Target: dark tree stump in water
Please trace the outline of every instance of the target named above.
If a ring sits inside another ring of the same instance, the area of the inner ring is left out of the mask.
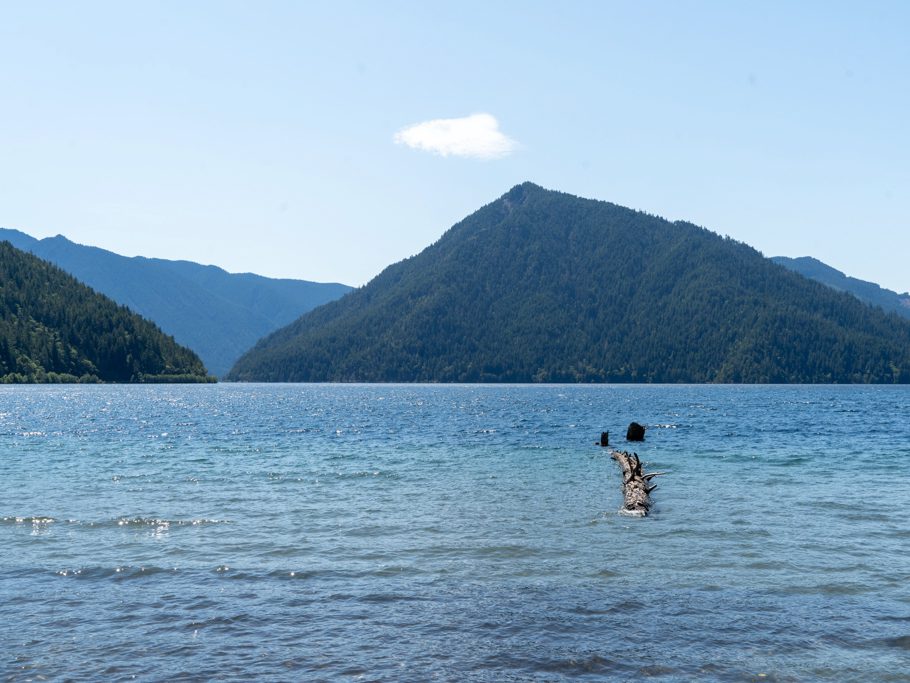
[[[644,441],[645,435],[645,427],[636,422],[632,422],[628,428],[626,437],[627,441]]]
[[[602,432],[600,440],[600,446],[603,447],[608,447],[609,445],[609,432]]]
[[[659,472],[644,474],[640,460],[637,454],[623,451],[613,451],[610,457],[618,462],[622,470],[623,478],[623,483],[622,487],[624,502],[621,513],[633,516],[646,516],[649,512],[651,507],[650,494],[657,486],[648,484],[651,478],[665,473]]]

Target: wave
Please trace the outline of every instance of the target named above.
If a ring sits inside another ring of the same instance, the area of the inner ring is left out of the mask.
[[[53,572],[59,577],[88,580],[110,579],[127,580],[145,578],[163,574],[174,574],[178,572],[177,568],[166,568],[155,566],[118,566],[111,567],[90,567],[66,568]]]
[[[22,516],[10,516],[0,517],[0,525],[26,525],[41,526],[55,524],[65,524],[91,528],[134,527],[154,527],[158,528],[183,527],[190,527],[220,524],[231,524],[229,520],[206,518],[172,519],[137,516],[133,517],[127,516],[113,518],[106,520],[89,520],[67,519],[63,520],[47,515],[26,515]]]
[[[37,515],[35,516],[8,516],[0,518],[0,524],[5,525],[47,525],[55,523],[58,521],[56,518],[48,516]],[[68,522],[72,522],[74,520],[65,520]]]
[[[120,527],[129,526],[147,527],[151,526],[156,527],[171,527],[198,526],[231,523],[227,520],[211,519],[207,518],[173,519],[175,520],[149,517],[122,517],[117,519],[99,523],[90,523],[89,526],[111,526],[115,525]]]

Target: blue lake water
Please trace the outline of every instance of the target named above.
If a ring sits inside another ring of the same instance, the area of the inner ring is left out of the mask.
[[[910,681],[910,388],[906,387],[217,385],[0,387],[0,680],[171,680],[558,681],[567,680]],[[621,517],[620,468],[594,442],[605,429],[618,447],[630,420],[648,425],[647,440],[634,446],[649,470],[662,470],[650,518]]]

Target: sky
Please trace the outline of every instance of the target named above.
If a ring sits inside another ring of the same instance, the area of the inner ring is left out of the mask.
[[[541,2],[226,2],[0,2],[0,225],[40,237],[59,235],[120,253],[207,262],[237,272],[363,285],[389,264],[420,252],[458,221],[523,181],[695,223],[754,246],[766,255],[812,255],[849,274],[901,292],[910,289],[910,3],[906,2]]]

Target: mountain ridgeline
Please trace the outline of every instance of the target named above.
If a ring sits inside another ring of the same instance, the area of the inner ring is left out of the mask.
[[[16,230],[0,229],[0,240],[6,239],[18,248],[52,262],[98,291],[153,321],[180,343],[189,347],[199,354],[210,372],[220,376],[227,372],[240,355],[262,337],[282,327],[317,306],[340,297],[351,289],[347,285],[287,279],[272,279],[249,273],[233,274],[214,266],[206,266],[191,262],[124,256],[98,248],[74,243],[62,236],[39,240]]]
[[[822,283],[836,290],[848,292],[866,303],[880,307],[887,312],[894,312],[910,320],[910,293],[900,294],[894,291],[883,288],[877,284],[848,276],[842,272],[812,257],[791,258],[787,257],[772,257],[772,261],[804,276]]]
[[[191,351],[178,345],[153,324],[91,289],[55,266],[13,247],[9,242],[0,241],[0,383],[41,382],[202,382],[210,380],[201,360]]]
[[[261,341],[238,361],[227,379],[245,381],[483,382],[716,382],[739,383],[910,382],[910,324],[776,265],[750,247],[686,222],[672,222],[605,202],[583,199],[524,183],[457,224],[421,253],[389,267],[368,284],[338,301],[320,307]]]

